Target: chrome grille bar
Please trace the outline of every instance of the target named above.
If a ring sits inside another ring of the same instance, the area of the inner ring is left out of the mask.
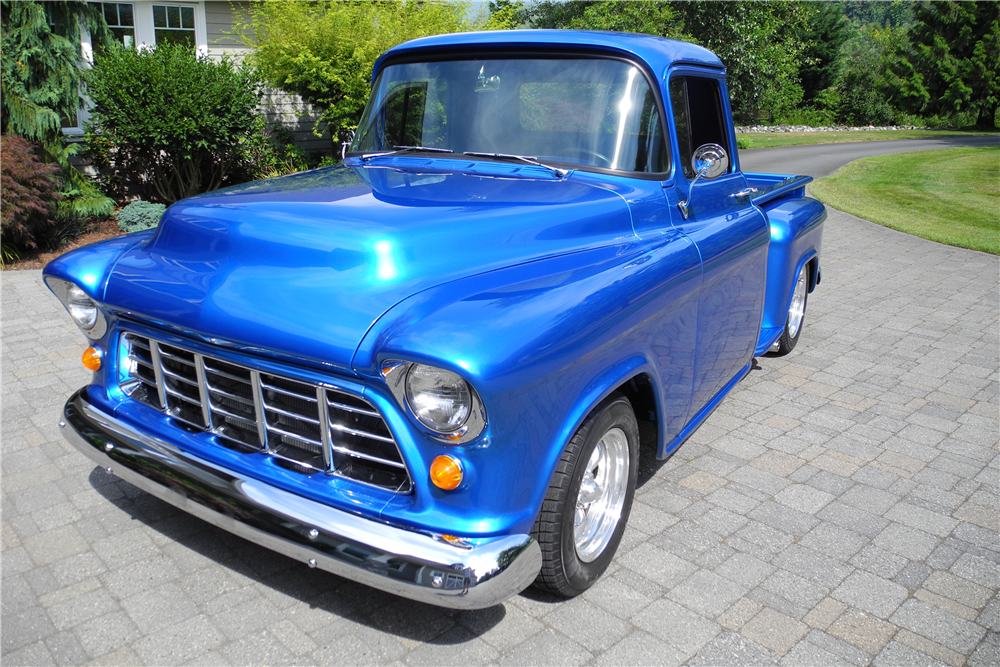
[[[129,365],[121,382],[126,394],[155,408],[190,427],[198,428],[218,438],[218,443],[242,452],[267,454],[279,465],[304,474],[324,473],[401,493],[409,492],[413,486],[399,448],[381,413],[366,399],[346,391],[260,371],[132,333],[124,333],[121,339]]]
[[[332,449],[333,445],[331,439],[329,413],[328,409],[320,409],[318,413],[320,420],[320,430],[321,436],[325,470],[332,470],[333,466]],[[327,400],[326,395],[326,389],[317,386],[316,391],[317,405],[322,405],[323,401]]]
[[[396,441],[392,438],[378,435],[354,429],[338,424],[330,425],[334,430],[343,432],[360,437],[373,439],[381,442],[392,443]]]
[[[380,413],[351,406],[330,400],[328,400],[328,406],[333,407],[350,412],[361,414],[368,416],[381,418]]]
[[[272,405],[267,405],[266,410],[274,412],[298,420],[304,421],[317,426],[320,426],[320,420],[275,407]]]
[[[195,354],[195,367],[201,400],[202,416],[208,430],[213,430],[213,425],[210,401],[210,394],[207,382],[203,355]]]
[[[301,394],[268,384],[262,381],[261,384],[263,389],[270,390],[288,396],[312,402],[316,402],[316,398],[311,396]]]
[[[167,407],[166,402],[165,384],[163,374],[162,365],[162,361],[160,357],[159,345],[154,341],[150,339],[149,344],[153,365],[153,368],[156,380],[160,405],[160,409],[165,411]]]
[[[269,451],[266,417],[263,400],[263,395],[260,378],[260,373],[251,369],[251,386],[253,393],[254,407],[257,418],[257,429],[261,447],[265,451]]]
[[[405,468],[404,464],[394,461],[368,455],[334,445],[333,450],[344,454],[350,456],[394,467]]]

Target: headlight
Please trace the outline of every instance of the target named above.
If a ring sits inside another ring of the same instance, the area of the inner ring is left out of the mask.
[[[381,373],[398,404],[430,435],[443,443],[461,445],[479,437],[487,425],[486,411],[478,394],[472,386],[456,373],[427,365],[397,360],[386,360],[381,363]]]
[[[48,277],[45,282],[63,304],[73,320],[86,336],[95,340],[101,338],[107,330],[107,322],[97,303],[82,290],[79,286],[72,283],[58,278]]]
[[[70,285],[67,291],[67,300],[66,307],[71,317],[81,329],[88,330],[92,329],[96,323],[98,318],[98,308],[95,302],[88,296],[77,285]]]
[[[449,371],[415,363],[409,369],[406,380],[406,400],[413,414],[420,423],[437,433],[452,433],[461,428],[468,420],[472,407],[472,398],[469,385],[458,375]]]

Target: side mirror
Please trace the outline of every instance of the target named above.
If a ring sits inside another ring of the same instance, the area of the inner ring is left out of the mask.
[[[727,152],[721,145],[710,143],[698,147],[694,152],[691,159],[691,165],[696,174],[691,184],[693,186],[698,179],[703,178],[713,180],[728,172],[730,161]],[[678,201],[678,207],[685,221],[689,216],[689,207],[692,190],[687,200]]]
[[[727,172],[730,163],[728,154],[724,148],[717,144],[712,143],[702,145],[695,150],[691,160],[692,167],[696,174],[695,182],[700,177],[711,181]]]

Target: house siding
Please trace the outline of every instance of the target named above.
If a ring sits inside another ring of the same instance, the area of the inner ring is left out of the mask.
[[[273,88],[266,88],[260,110],[270,124],[281,125],[292,133],[295,143],[308,153],[319,152],[327,155],[334,154],[328,129],[321,123],[322,135],[317,137],[313,130],[319,115],[311,105],[298,96],[289,94]],[[248,51],[229,33],[233,31],[234,7],[244,8],[247,3],[239,2],[234,3],[209,1],[204,3],[209,57],[220,58],[226,54],[239,58]]]

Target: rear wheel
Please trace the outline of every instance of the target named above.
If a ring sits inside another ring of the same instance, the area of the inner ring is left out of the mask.
[[[775,353],[780,356],[790,353],[797,343],[804,321],[808,291],[808,282],[809,270],[807,265],[801,269],[795,285],[783,333],[777,342],[777,349]]]
[[[630,510],[636,486],[638,462],[638,426],[628,398],[615,393],[596,408],[580,427],[567,446],[560,460],[533,531],[542,551],[543,564],[535,585],[545,590],[567,597],[578,595],[594,584],[610,563],[621,540]]]

